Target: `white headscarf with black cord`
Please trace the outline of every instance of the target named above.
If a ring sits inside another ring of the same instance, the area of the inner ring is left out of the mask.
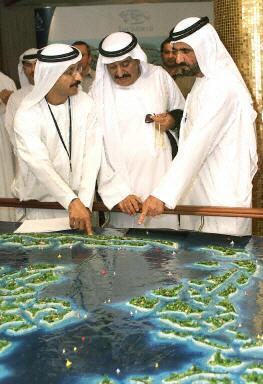
[[[29,63],[31,64],[35,63],[37,59],[37,55],[38,49],[34,48],[30,48],[20,55],[19,59],[18,68],[19,81],[20,81],[21,88],[25,86],[26,86],[30,85],[29,81],[27,77],[24,72],[23,66],[23,62]]]
[[[25,97],[18,111],[28,109],[35,105],[43,99],[48,93],[62,74],[65,72],[70,65],[75,64],[80,61],[82,56],[80,51],[75,47],[69,45],[63,44],[51,44],[46,47],[38,51],[37,57],[37,61],[35,69],[34,78],[35,85],[31,92]]]

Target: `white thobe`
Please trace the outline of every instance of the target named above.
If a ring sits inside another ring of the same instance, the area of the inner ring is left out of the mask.
[[[21,200],[36,199],[42,201],[58,201],[66,210],[72,199],[78,197],[87,208],[92,208],[96,178],[100,164],[102,139],[100,132],[97,127],[92,98],[80,90],[77,95],[71,97],[72,133],[72,154],[71,158],[72,172],[70,170],[69,158],[61,142],[45,98],[28,110],[19,109],[16,115],[14,127],[18,157],[18,170],[13,187],[14,194]],[[69,121],[68,100],[63,104],[50,106],[62,135],[65,145],[69,149]],[[68,211],[33,209],[29,209],[25,218],[29,219],[63,217],[68,215]]]
[[[33,85],[29,84],[13,92],[9,98],[8,102],[6,106],[5,121],[5,127],[9,137],[10,142],[11,142],[14,155],[14,179],[16,174],[18,167],[17,153],[15,145],[14,121],[15,115],[23,99],[32,91]],[[15,220],[20,221],[25,215],[25,210],[20,208],[15,208]]]
[[[5,121],[5,127],[9,136],[9,138],[12,144],[14,152],[15,154],[15,150],[14,143],[15,145],[14,128],[14,121],[15,115],[21,103],[25,96],[27,96],[31,91],[33,87],[34,86],[30,84],[28,85],[23,87],[11,94],[11,95],[6,106]]]
[[[104,129],[104,142],[106,154],[106,158],[118,175],[119,181],[115,182],[114,178],[110,179],[106,174],[102,165],[99,181],[99,192],[105,204],[111,208],[129,195],[133,194],[139,197],[143,202],[158,183],[168,168],[172,160],[171,147],[166,133],[159,134],[153,123],[145,123],[146,114],[157,114],[177,109],[184,109],[184,99],[171,77],[161,68],[148,64],[147,75],[141,75],[133,85],[124,87],[112,84],[114,103],[114,110],[117,122],[114,129],[109,123],[109,130]],[[145,222],[145,228],[178,228],[178,220],[176,215],[162,215],[154,218],[147,218]],[[125,214],[111,212],[110,217],[110,224],[115,227],[122,228],[134,228],[143,226],[137,224],[138,215],[132,216]],[[96,101],[100,103],[101,99]]]
[[[11,185],[13,181],[14,177],[14,159],[10,143],[4,124],[6,106],[0,101],[0,197],[4,198],[8,197],[12,197],[11,190]],[[6,89],[11,91],[15,91],[16,87],[14,81],[4,74],[0,72],[0,91]],[[0,207],[0,221],[15,221],[15,210],[12,208],[4,208]]]
[[[165,176],[157,188],[151,194],[163,201],[168,208],[174,208],[177,204],[190,205],[251,207],[252,179],[256,171],[256,150],[255,131],[249,115],[251,108],[240,96],[232,80],[227,78],[227,73],[222,72],[211,79],[205,77],[197,79],[192,90],[188,96],[181,127],[178,153]],[[251,219],[232,218],[205,217],[202,229],[205,232],[229,234],[243,236],[251,233]],[[197,216],[181,216],[181,229],[198,230],[202,228],[201,218]]]

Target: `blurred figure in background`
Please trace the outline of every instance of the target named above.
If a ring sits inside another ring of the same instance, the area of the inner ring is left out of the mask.
[[[185,98],[186,98],[189,92],[190,92],[195,81],[195,77],[190,75],[183,74],[179,66],[176,62],[176,54],[170,39],[165,39],[161,45],[161,52],[162,66],[170,75],[175,81],[182,93]]]
[[[4,73],[0,72],[0,198],[12,197],[11,190],[11,185],[13,181],[14,177],[14,160],[11,145],[5,127],[5,119],[6,105],[12,93],[16,90],[16,86],[13,80],[8,77]],[[15,210],[12,208],[4,208],[0,207],[0,221],[15,221]]]
[[[90,47],[86,42],[82,41],[76,41],[71,45],[79,49],[82,55],[81,63],[82,69],[82,81],[81,83],[83,91],[87,93],[89,92],[92,84],[95,78],[95,72],[91,67],[92,58],[91,53]]]
[[[11,142],[13,146],[14,153],[15,153],[14,142],[14,129],[13,127],[15,114],[25,96],[30,93],[33,87],[34,83],[34,72],[37,59],[37,48],[30,48],[20,55],[19,59],[18,68],[18,72],[20,84],[21,88],[15,91],[10,97],[6,106],[5,125],[7,131]]]

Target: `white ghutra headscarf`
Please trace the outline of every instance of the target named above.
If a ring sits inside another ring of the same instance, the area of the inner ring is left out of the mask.
[[[19,59],[18,68],[18,72],[19,80],[21,87],[21,88],[26,86],[30,85],[29,81],[27,77],[24,72],[23,67],[23,62],[30,63],[35,63],[37,59],[37,54],[38,50],[35,48],[30,48],[20,55]]]
[[[23,110],[28,109],[42,100],[48,93],[62,74],[66,71],[69,66],[76,63],[81,60],[82,55],[80,51],[75,47],[70,46],[65,44],[51,44],[43,49],[38,51],[34,77],[35,85],[31,92],[24,98],[19,109],[19,110]]]

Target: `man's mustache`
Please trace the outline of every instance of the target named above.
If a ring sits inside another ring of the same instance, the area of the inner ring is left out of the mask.
[[[78,87],[79,84],[80,86],[81,82],[82,81],[77,80],[77,81],[70,85],[70,87]]]
[[[114,78],[117,79],[129,78],[132,76],[129,74],[124,74],[121,76],[115,75]]]
[[[189,67],[189,65],[185,63],[179,63],[181,64],[177,64],[174,66],[178,68],[183,67]]]

